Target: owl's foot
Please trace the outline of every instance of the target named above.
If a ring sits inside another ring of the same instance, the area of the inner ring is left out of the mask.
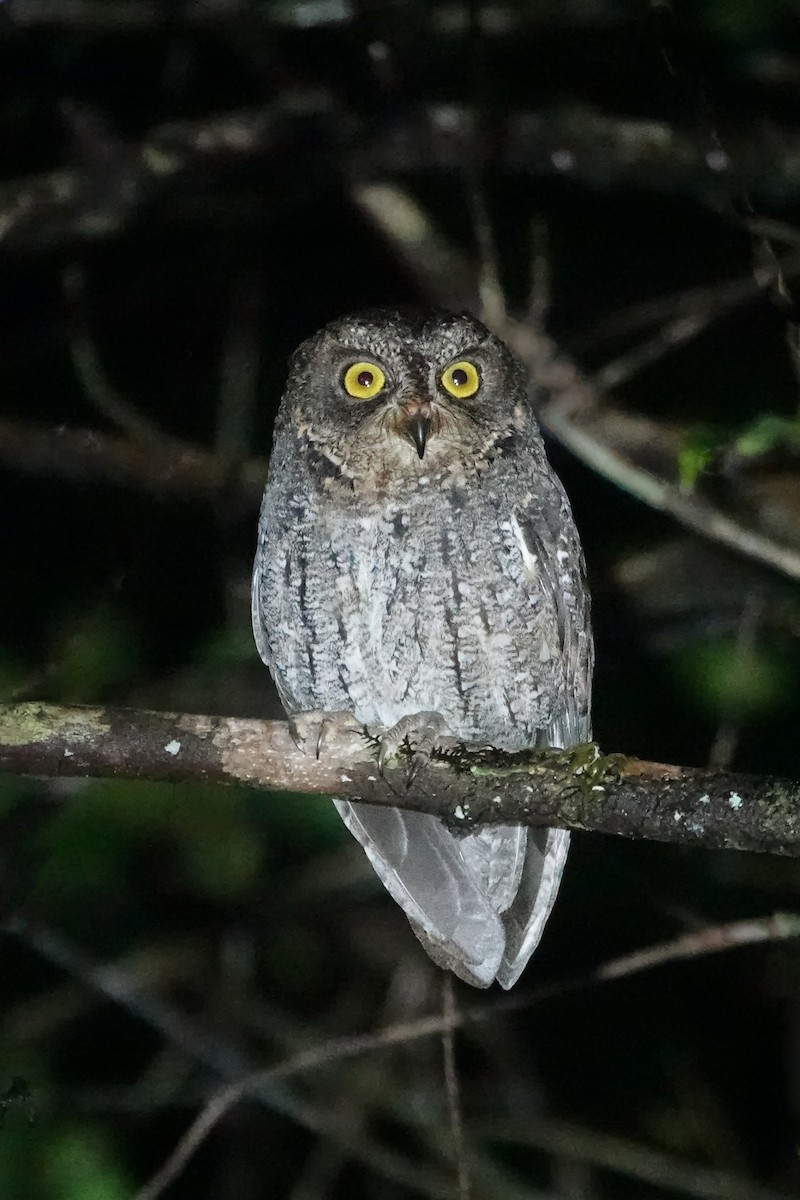
[[[382,772],[388,760],[396,755],[403,742],[407,740],[413,751],[408,781],[410,785],[421,766],[428,762],[434,750],[447,748],[457,744],[457,740],[449,734],[444,718],[438,712],[424,711],[402,717],[392,728],[380,734],[380,747],[378,761],[379,768]]]
[[[346,710],[327,711],[318,709],[295,714],[289,717],[289,731],[298,748],[307,753],[313,753],[317,759],[324,749],[347,756],[351,752],[364,750],[366,732],[365,727],[358,721],[352,711]]]

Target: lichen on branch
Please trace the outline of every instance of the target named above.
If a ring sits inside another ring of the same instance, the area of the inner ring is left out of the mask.
[[[319,758],[296,747],[285,722],[101,707],[64,707],[31,702],[0,706],[0,771],[42,777],[110,777],[177,782],[199,780],[307,795],[337,796],[431,813],[464,830],[489,823],[548,826],[710,848],[725,848],[788,855],[800,855],[800,782],[647,762],[622,754],[603,755],[594,744],[563,751],[527,751],[514,755],[481,747],[462,747],[442,755],[412,775],[402,757],[383,773],[377,767],[374,743],[367,735],[328,742]]]

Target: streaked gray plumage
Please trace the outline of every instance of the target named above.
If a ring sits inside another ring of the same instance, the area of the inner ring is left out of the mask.
[[[503,343],[466,313],[372,311],[335,321],[303,344],[295,354],[277,420],[273,453],[262,507],[253,581],[253,624],[259,652],[272,673],[287,713],[350,711],[362,724],[390,729],[405,716],[440,714],[445,732],[460,740],[486,742],[511,751],[541,745],[565,746],[589,740],[592,646],[581,548],[567,498],[548,462],[527,393],[526,371]],[[539,940],[557,891],[570,837],[565,831],[494,827],[457,837],[433,816],[336,801],[338,810],[434,960],[475,985],[514,984]]]

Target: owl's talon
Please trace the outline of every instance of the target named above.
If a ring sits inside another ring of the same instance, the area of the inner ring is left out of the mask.
[[[381,733],[378,765],[382,774],[388,761],[396,755],[403,742],[408,741],[413,752],[405,786],[410,787],[421,767],[429,761],[434,750],[443,748],[456,743],[449,733],[444,718],[437,712],[424,711],[403,717],[391,728]]]
[[[291,715],[289,719],[289,727],[290,733],[297,746],[306,753],[310,753],[310,746],[314,746],[314,756],[319,759],[323,750],[337,742],[336,751],[345,752],[351,747],[360,750],[364,748],[364,727],[350,710],[325,711],[317,709]]]
[[[406,781],[406,791],[411,788],[418,773],[423,764],[427,764],[430,758],[430,754],[422,755],[418,750],[414,755],[409,766]]]

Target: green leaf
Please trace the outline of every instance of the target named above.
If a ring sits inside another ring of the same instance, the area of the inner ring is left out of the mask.
[[[721,433],[708,427],[699,426],[687,435],[678,455],[679,489],[684,492],[693,491],[701,475],[707,470],[714,460],[722,441]]]
[[[224,900],[234,899],[251,889],[262,868],[262,846],[245,824],[204,821],[194,828],[193,835],[184,842],[182,856],[186,873],[201,891],[212,897]]]
[[[735,451],[742,457],[746,458],[759,456],[779,448],[800,448],[800,422],[773,414],[765,414],[754,421],[737,436],[733,444]]]
[[[674,662],[674,668],[696,705],[714,717],[725,714],[736,720],[745,721],[764,716],[779,705],[791,684],[791,670],[774,647],[759,646],[743,654],[733,636],[684,647]]]
[[[53,1200],[128,1200],[131,1194],[132,1186],[116,1157],[109,1142],[91,1129],[87,1127],[60,1132],[43,1151],[46,1190],[45,1195]]]
[[[105,603],[99,605],[83,616],[65,631],[53,653],[55,666],[51,679],[51,687],[62,702],[75,703],[95,701],[107,690],[129,679],[140,659],[138,640],[131,622],[115,607]]]

